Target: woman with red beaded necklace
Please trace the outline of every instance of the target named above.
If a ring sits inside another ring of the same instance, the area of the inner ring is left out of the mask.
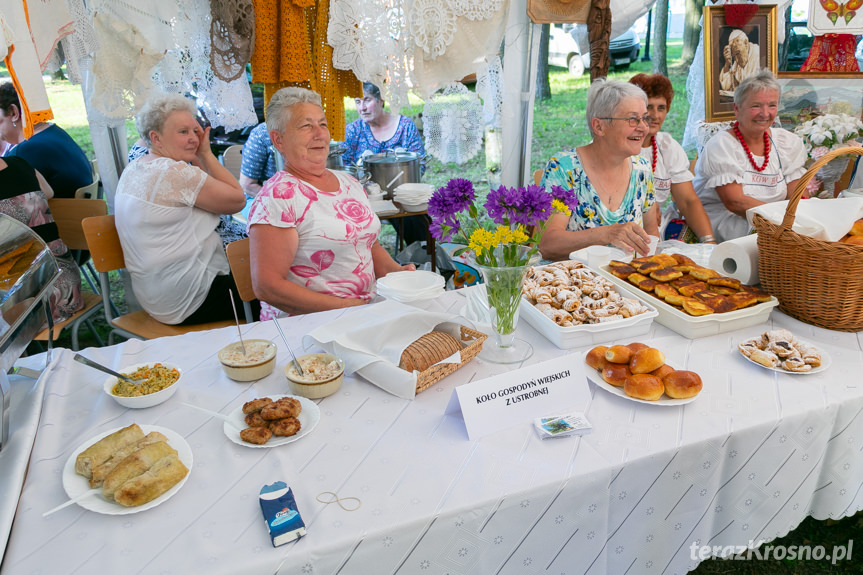
[[[805,171],[806,152],[802,140],[792,132],[772,126],[778,111],[780,88],[771,72],[766,69],[740,82],[734,94],[734,109],[737,120],[729,130],[717,133],[706,144],[696,163],[694,187],[711,221],[715,235],[720,242],[746,235],[751,231],[746,217],[746,210],[767,203],[786,200]]]
[[[629,82],[643,89],[648,97],[647,113],[650,118],[649,130],[642,143],[641,156],[651,162],[654,179],[654,191],[660,211],[660,220],[659,224],[660,238],[667,239],[684,239],[680,237],[667,236],[666,229],[671,221],[682,216],[686,223],[701,243],[715,243],[710,221],[700,201],[695,193],[692,183],[693,176],[689,169],[689,161],[682,147],[667,132],[660,132],[675,94],[670,80],[661,74],[645,74],[641,73],[630,78]]]

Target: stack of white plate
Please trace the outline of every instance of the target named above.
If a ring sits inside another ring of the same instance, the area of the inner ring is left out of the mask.
[[[419,270],[415,271],[392,272],[377,280],[377,293],[385,298],[403,302],[408,302],[432,299],[444,293],[445,279],[441,276],[430,271]]]
[[[395,188],[393,200],[401,204],[403,209],[408,212],[418,212],[425,211],[428,206],[428,202],[434,191],[434,186],[430,184],[414,183],[404,183]]]

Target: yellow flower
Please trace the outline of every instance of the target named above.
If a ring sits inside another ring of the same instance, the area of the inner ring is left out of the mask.
[[[483,250],[491,250],[496,245],[494,242],[494,236],[485,229],[479,228],[471,234],[469,242],[469,248],[478,256],[482,254]]]
[[[552,206],[555,212],[561,213],[567,215],[571,215],[571,211],[562,201],[555,199],[552,202]]]

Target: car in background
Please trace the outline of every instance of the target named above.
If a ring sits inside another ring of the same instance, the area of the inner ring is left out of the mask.
[[[590,67],[590,55],[589,50],[581,51],[576,40],[579,36],[583,45],[588,46],[586,26],[574,26],[570,24],[552,24],[550,28],[549,51],[549,64],[568,68],[571,75],[580,76]],[[635,29],[631,28],[609,42],[610,68],[626,69],[633,62],[637,60],[640,50],[640,41]]]

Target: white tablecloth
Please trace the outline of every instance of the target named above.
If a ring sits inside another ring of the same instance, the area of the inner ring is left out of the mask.
[[[690,545],[749,545],[784,535],[807,516],[839,518],[863,508],[863,394],[861,336],[807,326],[774,310],[769,323],[692,342],[657,324],[641,340],[664,350],[670,360],[700,373],[706,386],[695,402],[682,407],[647,406],[621,399],[593,386],[587,416],[595,427],[591,435],[542,441],[527,422],[471,443],[460,418],[443,414],[454,387],[512,369],[476,360],[408,402],[388,394],[358,378],[347,378],[339,393],[319,401],[322,421],[308,437],[275,449],[252,449],[230,443],[222,432],[222,422],[180,404],[187,401],[225,414],[253,397],[288,392],[281,370],[289,358],[270,323],[243,326],[245,336],[272,339],[280,346],[276,372],[252,385],[233,382],[222,373],[215,352],[236,338],[235,328],[87,350],[87,356],[115,367],[156,359],[179,364],[185,371],[182,387],[166,404],[143,410],[126,410],[102,393],[103,375],[71,361],[71,352],[61,353],[47,388],[29,469],[2,568],[2,574],[137,572],[159,574],[215,573],[344,574],[468,574],[684,573],[698,565],[691,557]],[[42,512],[66,500],[60,480],[62,466],[76,446],[101,432],[134,422],[166,426],[187,438],[195,459],[187,484],[171,499],[154,509],[126,516],[99,515],[74,505],[44,519]],[[735,352],[737,342],[776,327],[786,327],[830,353],[833,366],[825,373],[800,376],[773,373],[747,362]],[[309,534],[295,542],[273,549],[257,502],[260,487],[280,479],[292,486]],[[305,332],[344,313],[335,311],[281,320],[295,351]],[[560,351],[522,321],[518,336],[531,340],[536,351],[528,364],[582,350]],[[353,513],[315,500],[324,490],[361,499],[362,507]],[[426,307],[456,313],[466,304],[462,293],[449,292]]]

